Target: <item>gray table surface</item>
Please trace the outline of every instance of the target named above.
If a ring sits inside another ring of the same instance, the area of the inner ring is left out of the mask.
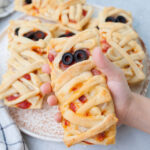
[[[89,3],[94,4],[105,6],[116,6],[114,7],[122,8],[128,10],[133,13],[134,21],[134,26],[146,44],[146,46],[150,54],[150,16],[149,18],[150,12],[150,7],[149,9],[150,4],[150,0],[87,0]],[[147,134],[138,130],[125,126],[121,126],[118,130],[117,134],[116,145],[106,147],[102,146],[91,146],[77,145],[70,148],[70,150],[99,150],[150,150],[150,135]],[[69,149],[62,143],[44,141],[31,137],[27,135],[23,134],[23,136],[29,148],[29,150],[64,150]],[[15,13],[3,19],[0,19],[0,31],[7,25],[9,21],[18,15],[19,14]],[[148,97],[150,97],[150,87],[147,94]]]

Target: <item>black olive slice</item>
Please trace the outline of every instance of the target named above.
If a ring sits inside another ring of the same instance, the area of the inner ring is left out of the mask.
[[[23,36],[27,38],[32,39],[34,38],[34,31],[30,31],[32,32],[25,33]]]
[[[115,22],[126,23],[127,23],[127,21],[125,17],[123,16],[119,16],[117,17]]]
[[[18,35],[18,33],[20,29],[19,27],[15,29],[15,35],[19,36]]]
[[[97,27],[95,28],[99,30],[100,29],[99,26],[95,26]]]
[[[71,54],[73,53],[68,52],[64,54],[62,58],[62,61],[64,65],[71,65],[73,63],[74,59],[73,55]]]
[[[107,17],[105,21],[108,22],[115,22],[117,20],[113,17],[109,16],[110,17]]]
[[[25,33],[23,36],[32,40],[37,41],[40,39],[44,39],[46,36],[46,34],[44,32],[40,31],[34,31],[36,32],[32,31],[31,32]]]
[[[70,33],[63,34],[59,36],[59,38],[66,37],[70,37],[76,34],[72,32],[68,32]]]
[[[81,49],[79,50],[77,50],[74,54],[74,58],[75,62],[78,62],[83,61],[88,59],[88,55],[87,52]]]
[[[34,39],[32,40],[38,41],[39,39],[43,39],[47,36],[46,35],[44,32],[40,31],[36,31],[34,34]]]
[[[32,2],[32,0],[25,0],[25,4],[31,4]]]

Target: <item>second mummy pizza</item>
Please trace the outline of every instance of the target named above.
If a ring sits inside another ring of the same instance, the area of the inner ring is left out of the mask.
[[[140,42],[138,34],[129,26],[125,24],[119,23],[116,24],[112,23],[104,23],[99,25],[100,28],[99,32],[100,36],[100,44],[103,52],[107,57],[109,60],[122,69],[127,79],[129,84],[134,84],[142,81],[146,78],[145,77],[143,70],[143,63],[142,63],[145,57],[144,49],[143,48]]]
[[[42,65],[46,64],[46,63],[45,59],[41,56],[34,52],[29,50],[25,50],[25,51],[18,53],[14,51],[13,52],[10,57],[8,61],[8,68],[6,72],[3,76],[3,78],[2,82],[0,86],[0,100],[4,99],[5,106],[6,105],[10,107],[15,107],[23,109],[38,109],[42,107],[42,105],[44,97],[41,93],[40,90],[40,86],[45,82],[50,82],[50,80],[49,76],[41,71],[41,69]]]
[[[56,11],[56,20],[60,22],[62,24],[71,28],[78,30],[82,30],[83,28],[89,21],[90,20],[93,13],[93,8],[90,6],[86,4],[85,5],[85,0],[70,0],[60,5]]]
[[[131,26],[132,26],[132,17],[131,13],[128,12],[122,9],[120,9],[113,7],[105,7],[102,12],[100,12],[99,16],[99,20],[100,24],[103,23],[107,22],[120,23],[127,24]]]
[[[41,55],[45,55],[46,53],[45,48],[47,47],[47,43],[49,42],[52,37],[52,33],[51,32],[57,27],[53,24],[43,23],[41,21],[37,20],[31,20],[33,21],[27,20],[19,20],[15,21],[11,21],[8,30],[8,36],[9,40],[8,47],[10,51],[15,50],[16,52],[20,52],[26,50],[30,50],[28,49],[35,51]]]
[[[48,47],[48,56],[52,72],[51,73],[51,82],[53,90],[59,102],[59,107],[62,114],[63,118],[62,124],[64,129],[64,141],[67,146],[79,143],[92,144],[101,144],[106,145],[115,143],[117,117],[115,115],[113,102],[107,85],[105,77],[95,65],[93,61],[91,56],[93,49],[99,46],[99,35],[97,29],[90,29],[79,33],[72,37],[59,39],[61,38],[52,39]]]
[[[14,50],[17,52],[21,52],[25,50],[30,50],[35,52],[42,56],[46,54],[46,48],[51,38],[64,37],[70,37],[76,34],[77,31],[71,29],[59,24],[53,24],[41,22],[40,20],[19,20],[15,21],[11,21],[8,30],[8,36],[9,40],[8,47],[10,51]]]
[[[15,0],[15,10],[23,12],[29,15],[38,17],[47,18],[49,16],[50,16],[54,15],[54,11],[57,9],[60,4],[64,2],[64,0]],[[42,10],[45,10],[43,15]]]
[[[30,15],[39,17],[43,18],[47,20],[51,20],[59,22],[59,23],[74,29],[77,30],[82,30],[82,29],[89,21],[91,17],[93,12],[93,8],[90,6],[86,4],[85,5],[86,0],[69,0],[65,1],[61,0],[49,0],[41,1],[31,0],[27,2],[26,0],[16,0],[15,6],[16,10],[22,11]]]

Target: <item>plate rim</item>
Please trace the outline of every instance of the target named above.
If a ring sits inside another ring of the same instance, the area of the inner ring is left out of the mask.
[[[8,6],[8,8],[7,8],[8,10],[7,11],[0,14],[0,19],[3,19],[4,17],[6,17],[11,14],[15,11],[13,6],[14,6],[14,3],[12,2],[13,3]],[[8,9],[9,8],[9,9]]]

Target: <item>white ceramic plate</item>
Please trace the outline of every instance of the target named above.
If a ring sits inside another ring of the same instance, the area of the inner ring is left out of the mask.
[[[60,124],[56,123],[54,119],[54,117],[57,111],[57,107],[56,106],[50,108],[45,101],[44,104],[43,109],[37,110],[24,110],[12,108],[9,108],[9,111],[12,117],[16,122],[16,123],[21,130],[22,131],[27,134],[33,137],[38,138],[44,140],[52,141],[56,141],[58,142],[62,141],[63,135],[63,130]],[[0,71],[1,69],[0,76],[0,81],[2,77],[2,75],[5,71],[7,67],[7,62],[6,64],[9,54],[9,53],[7,49],[8,40],[7,37],[7,29],[6,29],[1,33],[0,38]],[[142,83],[137,86],[132,88],[136,92],[144,95],[147,91],[147,87],[149,82],[149,75],[150,67],[149,58],[147,54],[146,53],[146,58],[144,61],[144,71],[146,75],[146,79]],[[104,8],[100,6],[94,6],[94,10],[95,10],[93,17],[97,16],[99,12],[100,11]],[[32,17],[22,16],[17,19],[32,19]]]
[[[2,7],[2,6],[0,6],[0,18],[3,18],[11,14],[11,13],[13,13],[14,10],[14,3],[13,3],[13,0],[8,0],[8,5],[6,5]],[[3,2],[3,3],[6,3],[6,1],[5,0],[2,0],[5,1],[5,2]],[[2,3],[2,2],[1,2]]]

